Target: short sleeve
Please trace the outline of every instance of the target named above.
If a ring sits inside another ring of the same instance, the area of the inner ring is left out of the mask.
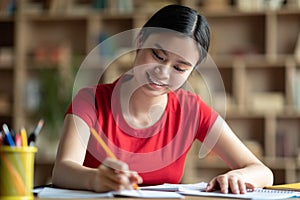
[[[81,89],[73,99],[73,100],[67,110],[66,114],[72,114],[76,115],[86,122],[90,128],[95,123],[96,117],[96,102],[95,91],[96,89],[92,87],[88,87],[88,88]]]
[[[198,99],[199,105],[199,120],[198,131],[196,137],[196,138],[202,142],[203,142],[205,138],[211,127],[212,127],[216,120],[219,115],[217,112],[210,107],[199,97]]]

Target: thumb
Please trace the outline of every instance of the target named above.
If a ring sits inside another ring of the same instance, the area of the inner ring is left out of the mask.
[[[212,179],[207,185],[206,190],[208,192],[214,191],[212,190],[216,189],[217,183],[216,178]]]
[[[253,184],[249,183],[245,183],[246,189],[252,191],[254,191],[255,187]]]

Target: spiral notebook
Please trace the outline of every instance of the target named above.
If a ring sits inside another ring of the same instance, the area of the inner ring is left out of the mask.
[[[267,189],[258,188],[253,191],[249,191],[245,194],[231,194],[233,193],[226,194],[222,193],[219,191],[209,192],[205,192],[205,187],[206,189],[207,183],[205,182],[198,182],[200,183],[188,184],[166,184],[151,186],[141,187],[142,190],[148,190],[171,191],[176,191],[181,194],[187,196],[194,196],[217,197],[234,198],[241,199],[254,199],[252,200],[258,199],[262,200],[273,199],[271,200],[280,199],[286,199],[294,197],[300,197],[300,192],[279,190]]]
[[[297,197],[300,197],[300,193],[298,192],[289,191],[275,190],[258,188],[251,192],[247,192],[246,194],[231,194],[233,193],[226,194],[219,192],[221,191],[208,192],[197,190],[191,190],[183,189],[179,191],[180,194],[190,196],[196,196],[215,197],[219,197],[232,198],[241,199],[262,200],[268,200],[268,199],[272,200],[281,199],[285,199]]]

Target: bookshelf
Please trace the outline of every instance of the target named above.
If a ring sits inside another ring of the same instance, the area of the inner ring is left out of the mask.
[[[14,38],[15,28],[15,21],[13,17],[5,15],[0,18],[0,28],[1,32],[0,45],[0,79],[2,83],[0,87],[0,123],[6,123],[9,125],[13,125],[13,115],[14,95],[14,91],[15,86],[14,81],[16,71],[14,67],[15,49],[15,42]]]
[[[191,0],[149,1],[142,3],[137,0],[127,0],[125,5],[121,5],[119,0],[105,1],[73,0],[59,8],[53,5],[57,1],[29,0],[17,1],[16,10],[13,14],[0,9],[0,79],[4,84],[0,84],[0,123],[7,123],[16,130],[25,124],[27,129],[33,129],[38,116],[33,115],[39,108],[37,103],[28,101],[41,98],[40,93],[44,90],[40,86],[41,72],[58,72],[65,80],[69,80],[70,67],[78,68],[82,60],[103,38],[129,29],[141,27],[154,11],[166,4],[175,3],[191,6],[204,14],[208,19],[212,32],[211,48],[209,52],[217,66],[224,82],[227,98],[227,107],[225,119],[236,133],[255,154],[259,157],[275,172],[275,184],[300,182],[300,140],[299,136],[300,128],[300,90],[298,84],[300,80],[300,60],[296,59],[295,52],[299,48],[300,20],[300,10],[299,1],[293,0],[286,0],[280,8],[275,8],[268,5],[245,5],[242,0],[218,0],[218,4],[208,3],[204,1]],[[228,169],[221,161],[212,154],[201,160],[197,156],[200,144],[196,143],[189,154],[184,178],[184,182],[208,181],[211,177]],[[55,156],[56,144],[41,142],[37,159],[37,172],[45,170],[50,174],[52,162]],[[121,58],[106,74],[105,81],[111,81],[126,69],[124,67],[132,57]],[[59,130],[55,133],[48,131],[51,125],[46,120],[43,136],[52,135],[58,139]],[[37,176],[35,184],[40,184],[47,182],[45,178]],[[55,151],[47,152],[43,147],[48,145]],[[191,84],[197,84],[191,78]],[[92,67],[88,73],[94,72]],[[202,70],[211,70],[207,68]]]

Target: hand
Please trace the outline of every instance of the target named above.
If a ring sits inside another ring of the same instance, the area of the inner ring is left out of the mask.
[[[99,192],[105,192],[114,190],[117,191],[125,189],[133,189],[133,184],[137,184],[142,183],[142,179],[138,174],[137,172],[133,171],[129,171],[128,166],[127,164],[121,161],[108,158],[104,160],[104,161],[98,168],[97,175],[94,177],[93,186],[94,191]]]
[[[222,193],[229,193],[229,191],[230,191],[235,194],[243,194],[247,193],[247,190],[254,190],[254,186],[252,184],[243,182],[245,181],[241,173],[235,171],[231,171],[225,174],[221,175],[220,175],[212,179],[208,184],[206,191],[210,192],[216,189],[220,189]]]

